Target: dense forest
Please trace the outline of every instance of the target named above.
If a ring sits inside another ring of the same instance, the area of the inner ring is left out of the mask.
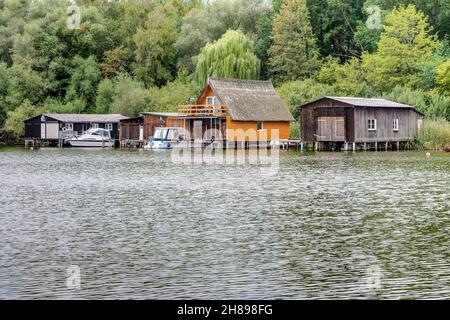
[[[176,111],[177,105],[197,95],[209,75],[253,79],[270,79],[297,119],[296,106],[324,95],[383,97],[415,106],[429,118],[450,119],[450,0],[220,0],[210,1],[186,0],[0,0],[0,127],[3,137],[19,137],[23,132],[22,120],[43,112],[100,113],[120,113],[131,117],[142,111]]]

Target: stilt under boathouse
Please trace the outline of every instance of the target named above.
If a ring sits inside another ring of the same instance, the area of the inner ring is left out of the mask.
[[[422,127],[424,115],[412,106],[382,99],[347,97],[332,97],[327,96],[309,103],[299,106],[302,142],[316,151],[322,150],[326,151],[333,150],[397,150],[409,148],[410,144]]]

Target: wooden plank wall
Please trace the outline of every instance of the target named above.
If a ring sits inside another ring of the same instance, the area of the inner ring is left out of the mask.
[[[300,119],[302,140],[306,142],[312,142],[317,141],[315,134],[318,132],[318,127],[317,117],[344,117],[345,136],[345,140],[350,142],[354,140],[354,114],[353,107],[345,104],[328,99],[322,99],[301,108],[301,121]]]
[[[402,108],[357,108],[355,112],[355,126],[356,142],[395,141],[405,141],[414,139],[414,138],[418,131],[418,119],[423,117],[421,115],[412,109]],[[368,119],[377,119],[377,130],[373,131],[368,131]],[[393,119],[399,119],[399,127],[397,132],[393,130]]]

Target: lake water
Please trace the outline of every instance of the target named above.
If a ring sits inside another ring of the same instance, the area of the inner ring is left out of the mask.
[[[450,154],[434,153],[428,158],[421,152],[301,153],[297,151],[280,151],[278,170],[275,175],[264,175],[260,165],[250,164],[227,165],[219,164],[173,164],[170,152],[146,152],[134,150],[96,150],[54,149],[24,150],[20,148],[0,148],[0,298],[96,298],[175,299],[182,298],[211,299],[274,299],[376,298],[399,299],[422,298],[450,298]]]

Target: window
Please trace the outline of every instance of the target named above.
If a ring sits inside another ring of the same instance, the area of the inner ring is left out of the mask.
[[[259,121],[258,123],[257,121],[257,130],[259,131],[263,130],[263,122]]]
[[[99,127],[98,123],[92,123],[91,126],[91,128],[95,129],[99,128]]]
[[[399,119],[393,119],[393,131],[398,131],[399,125]]]
[[[111,123],[105,123],[105,129],[111,131],[113,130],[113,124]]]
[[[209,96],[207,97],[206,98],[206,104],[209,106],[205,107],[213,110],[212,111],[213,115],[215,115],[219,112],[220,108],[220,106],[221,102],[219,98],[215,96]],[[208,112],[207,110],[206,112]]]
[[[65,126],[65,130],[72,131],[73,131],[73,123],[66,123]]]
[[[206,104],[210,105],[214,105],[221,104],[221,102],[219,98],[215,96],[209,96],[207,97],[206,98]]]
[[[368,122],[368,129],[369,131],[373,131],[377,129],[377,120],[375,119],[369,119]]]

